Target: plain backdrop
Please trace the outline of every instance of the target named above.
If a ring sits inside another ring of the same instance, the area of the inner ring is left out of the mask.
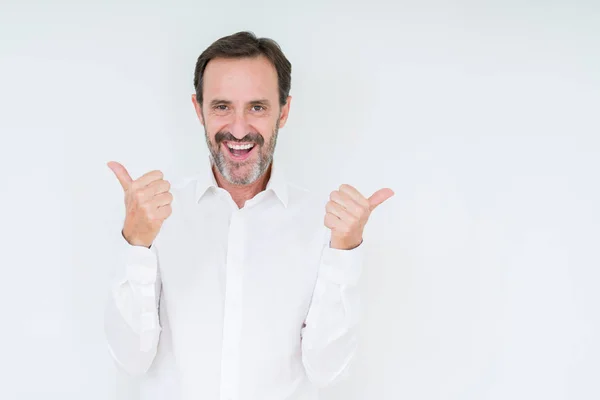
[[[597,0],[449,2],[372,0],[367,2],[285,1],[222,2],[146,1],[3,2],[0,9],[1,257],[0,399],[60,399],[65,400],[136,399],[136,382],[115,370],[104,340],[102,319],[109,281],[116,269],[114,248],[124,217],[123,192],[105,162],[117,159],[137,178],[151,169],[163,169],[168,180],[195,174],[206,166],[207,148],[190,100],[194,65],[199,53],[217,38],[245,29],[278,41],[293,65],[291,116],[279,139],[276,155],[291,179],[325,197],[342,183],[350,183],[367,195],[382,187],[392,187],[397,194],[374,212],[366,231],[367,261],[361,283],[364,303],[360,348],[350,379],[323,392],[323,400],[402,399],[427,400],[600,399],[600,210],[600,4]]]

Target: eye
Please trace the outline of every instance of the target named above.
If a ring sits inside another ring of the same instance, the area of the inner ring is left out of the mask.
[[[219,104],[221,105],[217,105],[213,108],[216,110],[221,111],[225,111],[227,110],[227,106],[223,104]]]
[[[254,105],[253,107],[252,105],[252,110],[258,112],[266,110],[264,109],[266,108],[261,105]]]

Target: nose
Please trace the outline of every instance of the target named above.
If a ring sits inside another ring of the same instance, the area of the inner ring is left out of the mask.
[[[250,132],[248,122],[245,114],[243,110],[235,113],[234,115],[234,119],[231,124],[230,129],[233,136],[237,139],[242,139],[246,134]]]

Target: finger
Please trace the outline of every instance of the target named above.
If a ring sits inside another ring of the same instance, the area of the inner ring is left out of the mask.
[[[366,208],[370,207],[369,206],[369,203],[366,197],[363,196],[357,189],[350,185],[346,184],[342,184],[339,189],[339,191],[346,194],[352,198],[356,203]]]
[[[341,221],[338,217],[333,214],[328,212],[327,214],[326,212],[324,219],[324,223],[326,227],[332,230],[336,230],[340,228],[341,228]]]
[[[326,206],[326,212],[334,215],[337,217],[342,220],[349,221],[355,220],[356,218],[355,216],[351,214],[343,207],[339,204],[332,201],[329,201]]]
[[[133,182],[132,187],[136,189],[145,187],[152,183],[152,182],[163,179],[164,175],[163,174],[160,170],[155,170],[147,173],[143,175],[139,178]]]
[[[166,205],[159,207],[156,212],[157,217],[164,220],[172,214],[172,208],[171,204],[166,204]]]
[[[165,192],[154,196],[152,199],[152,205],[157,208],[163,206],[167,205],[171,203],[173,199],[173,195],[169,192]]]
[[[168,189],[171,185],[167,182],[169,181],[159,180],[153,182],[149,185],[145,187],[134,190],[132,193],[136,194],[138,202],[141,203],[152,202],[156,196],[165,193],[169,193]],[[133,185],[132,188],[136,188]]]
[[[114,161],[111,161],[106,164],[113,172],[122,186],[123,190],[128,190],[131,185],[133,181],[131,177],[125,167],[119,163]]]
[[[337,191],[333,191],[330,196],[330,200],[340,205],[353,215],[358,217],[364,212],[364,208],[354,201],[348,194]]]
[[[160,180],[154,181],[149,184],[144,190],[148,190],[151,195],[155,195],[169,191],[171,187],[171,185],[169,181],[162,179]]]
[[[342,234],[349,231],[349,225],[347,222],[340,219],[332,213],[326,213],[324,222],[326,227],[330,229],[334,233],[338,233]]]
[[[385,189],[381,189],[376,192],[368,199],[371,210],[375,209],[375,208],[388,199],[394,195],[394,192],[389,188],[383,188]]]

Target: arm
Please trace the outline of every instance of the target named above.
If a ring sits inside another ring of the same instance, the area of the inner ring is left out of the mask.
[[[362,267],[364,248],[364,243],[351,250],[343,250],[330,248],[328,236],[323,251],[318,276],[306,321],[301,333],[302,339],[302,360],[308,377],[316,386],[323,387],[338,381],[348,370],[355,355],[358,340],[357,335],[360,301],[357,284]]]
[[[357,283],[361,270],[364,250],[363,237],[363,230],[372,211],[394,194],[391,189],[381,189],[367,199],[351,185],[343,184],[339,189],[332,192],[325,208],[326,212],[324,222],[326,228],[325,241],[318,276],[306,321],[301,333],[303,362],[308,378],[318,386],[325,386],[337,380],[347,371],[355,355],[357,344],[357,325],[359,317],[359,297]]]
[[[158,260],[156,246],[147,247],[131,245],[121,236],[121,251],[122,259],[119,266],[117,275],[111,284],[104,319],[105,334],[110,352],[116,364],[131,375],[140,375],[145,373],[151,365],[156,354],[161,328],[159,321],[158,308],[161,289],[161,283],[158,271]]]
[[[111,285],[105,312],[105,334],[110,352],[117,365],[133,376],[144,374],[150,367],[156,355],[161,329],[158,310],[162,288],[159,271],[158,253],[155,244],[162,224],[172,213],[171,203],[174,197],[170,192],[170,183],[163,179],[163,173],[158,170],[150,171],[134,181],[124,166],[116,162],[108,162],[108,166],[114,172],[124,191],[124,195],[126,215],[119,239],[122,259],[118,263],[118,273]]]

